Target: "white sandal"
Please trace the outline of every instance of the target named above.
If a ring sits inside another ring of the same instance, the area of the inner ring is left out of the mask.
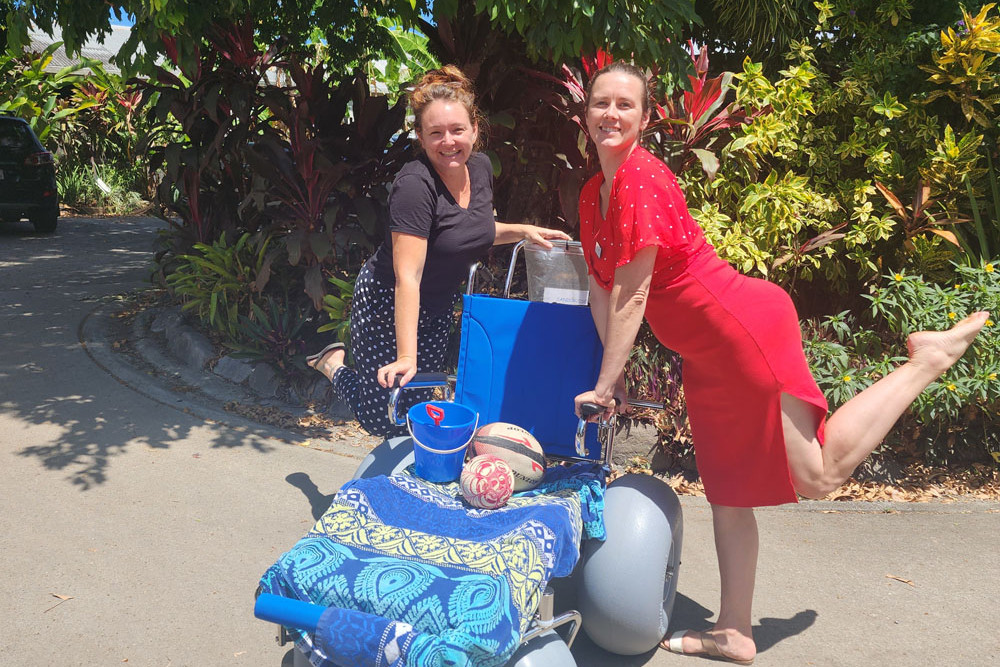
[[[740,665],[750,665],[754,664],[754,659],[744,660],[738,660],[722,653],[712,636],[705,632],[698,632],[692,631],[700,641],[702,650],[694,653],[686,653],[683,649],[683,637],[687,634],[688,630],[682,630],[672,634],[668,640],[661,641],[660,646],[670,652],[693,656],[699,656],[731,662]]]

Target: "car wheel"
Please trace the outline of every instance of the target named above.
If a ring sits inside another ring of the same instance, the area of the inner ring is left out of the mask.
[[[43,213],[31,218],[31,221],[37,233],[51,233],[55,231],[57,226],[57,215],[52,213]]]

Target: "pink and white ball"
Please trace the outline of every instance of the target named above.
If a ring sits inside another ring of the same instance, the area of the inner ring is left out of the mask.
[[[480,509],[495,509],[504,505],[509,499],[513,493],[514,481],[513,471],[508,463],[499,457],[492,455],[479,455],[469,460],[465,465],[460,476],[460,485],[461,493],[470,504]]]

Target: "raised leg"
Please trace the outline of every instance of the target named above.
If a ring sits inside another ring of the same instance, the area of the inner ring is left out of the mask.
[[[988,312],[976,312],[947,331],[913,333],[908,340],[909,360],[886,376],[848,401],[830,416],[825,431],[825,443],[821,447],[815,436],[820,417],[814,407],[790,395],[783,395],[781,400],[786,448],[792,479],[797,491],[806,497],[821,498],[838,488],[853,472],[856,467],[879,445],[898,419],[923,390],[957,362],[985,324]]]

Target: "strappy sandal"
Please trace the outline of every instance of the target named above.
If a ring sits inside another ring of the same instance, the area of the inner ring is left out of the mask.
[[[328,353],[337,349],[344,349],[345,347],[344,343],[340,342],[335,342],[326,346],[319,352],[306,356],[306,363],[312,367],[313,362],[317,362],[323,358]]]
[[[711,659],[731,662],[740,665],[750,665],[754,664],[754,659],[744,660],[738,660],[722,653],[713,637],[706,632],[698,632],[694,633],[701,643],[701,651],[690,653],[684,653],[682,639],[688,631],[684,630],[676,632],[670,636],[669,640],[665,639],[660,643],[660,647],[670,652],[693,656],[699,656]]]

